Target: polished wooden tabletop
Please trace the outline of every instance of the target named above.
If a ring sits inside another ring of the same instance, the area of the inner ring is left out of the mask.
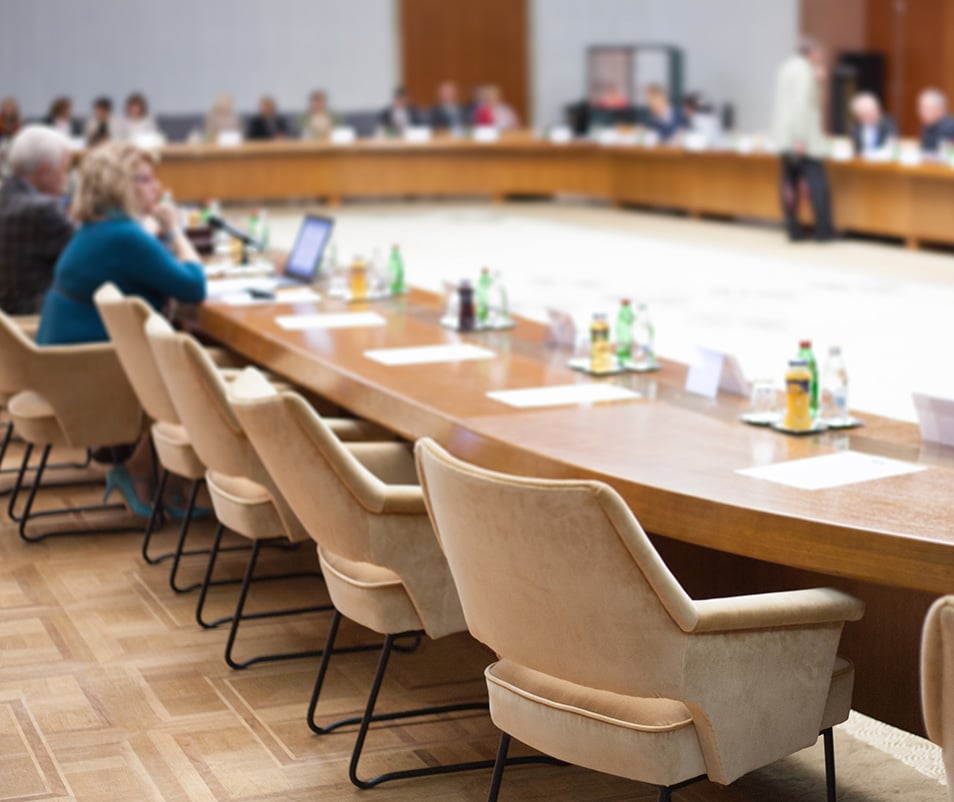
[[[353,411],[410,438],[431,435],[461,457],[491,468],[530,475],[597,478],[610,484],[623,495],[647,531],[673,539],[788,566],[900,588],[939,593],[954,591],[954,450],[922,444],[914,425],[864,414],[864,428],[796,438],[739,422],[748,401],[725,394],[712,401],[684,391],[686,366],[663,360],[661,372],[594,380],[568,368],[568,351],[546,346],[544,326],[524,321],[508,332],[457,334],[439,326],[442,298],[414,290],[406,298],[347,307],[343,302],[233,306],[207,301],[198,314],[201,330],[267,367]],[[927,465],[927,471],[811,492],[739,475],[738,469],[837,452],[848,449]],[[635,390],[640,397],[632,401],[518,410],[486,396],[489,391],[592,381],[607,381]],[[492,360],[388,367],[365,357],[367,349],[459,342],[475,343],[496,352]],[[374,310],[386,320],[382,327],[289,331],[275,324],[276,315],[348,310]]]

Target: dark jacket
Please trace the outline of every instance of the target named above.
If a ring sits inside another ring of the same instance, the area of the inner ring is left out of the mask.
[[[897,126],[894,120],[888,115],[882,115],[877,125],[877,133],[875,146],[880,149],[890,140],[897,137]],[[863,126],[855,122],[852,128],[852,140],[855,153],[860,155],[864,152],[863,133]]]
[[[937,122],[931,125],[922,127],[921,136],[921,149],[926,152],[933,153],[939,152],[943,143],[948,142],[954,142],[954,117],[946,115]]]
[[[378,121],[380,125],[387,129],[396,130],[402,127],[396,124],[394,114],[395,110],[393,106],[389,106],[379,114]],[[426,124],[425,116],[417,109],[413,106],[407,106],[408,120],[408,124],[414,126]]]
[[[465,127],[469,124],[470,115],[465,107],[460,105],[446,106],[448,105],[436,105],[430,109],[428,123],[432,128],[439,129],[449,129]]]
[[[277,115],[273,118],[267,118],[260,114],[256,114],[250,120],[247,127],[246,138],[250,140],[267,140],[274,139],[279,136],[289,136],[289,131],[287,123],[281,115]]]
[[[9,314],[34,314],[40,311],[44,294],[51,284],[55,265],[62,251],[73,235],[73,228],[58,200],[36,192],[26,181],[14,176],[5,180],[0,188],[0,309]]]

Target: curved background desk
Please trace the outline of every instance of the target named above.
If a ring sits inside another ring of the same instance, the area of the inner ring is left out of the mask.
[[[582,142],[559,145],[517,134],[492,144],[439,138],[424,144],[366,141],[344,146],[289,141],[250,143],[235,147],[172,145],[162,149],[158,174],[180,201],[199,202],[212,197],[224,201],[286,200],[290,198],[322,198],[335,204],[345,198],[465,196],[580,195],[610,202],[678,210],[691,214],[779,221],[778,158],[767,155],[741,155],[717,151],[692,153],[677,149],[604,146]],[[900,238],[913,247],[922,241],[954,244],[954,169],[938,163],[910,167],[849,161],[828,163],[836,225],[843,230]]]
[[[384,327],[289,332],[275,324],[275,315],[344,310],[343,302],[239,307],[205,304],[199,312],[201,331],[307,388],[410,439],[429,434],[461,457],[486,467],[530,475],[597,478],[612,485],[623,495],[689,592],[698,597],[827,584],[853,592],[869,603],[866,620],[845,630],[844,651],[857,662],[856,708],[913,731],[921,731],[917,674],[920,625],[930,600],[954,587],[954,450],[921,446],[915,426],[867,416],[865,428],[795,439],[737,422],[746,401],[729,397],[711,401],[684,393],[685,366],[666,362],[658,374],[624,376],[610,380],[638,391],[642,398],[622,403],[518,410],[486,397],[487,391],[593,381],[566,368],[567,352],[545,347],[543,327],[524,321],[512,332],[471,334],[462,338],[496,351],[494,360],[390,368],[364,357],[366,349],[444,343],[460,336],[439,327],[440,298],[416,290],[406,298],[372,306],[387,319]],[[851,449],[926,464],[930,470],[893,478],[810,492],[737,475],[737,469]]]

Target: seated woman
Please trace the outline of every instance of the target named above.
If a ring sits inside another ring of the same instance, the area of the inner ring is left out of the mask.
[[[155,120],[149,113],[148,103],[144,95],[139,92],[134,92],[127,97],[124,106],[124,115],[116,123],[116,135],[118,139],[136,142],[138,138],[144,135],[154,135],[160,132]]]
[[[91,297],[104,282],[111,281],[125,294],[138,295],[159,310],[169,298],[191,303],[203,301],[206,291],[205,274],[195,251],[177,224],[177,212],[171,205],[158,203],[163,190],[154,173],[152,156],[128,143],[110,142],[88,152],[82,164],[71,214],[80,226],[56,263],[52,287],[46,295],[36,340],[39,345],[71,344],[108,341],[108,335]],[[99,450],[107,454],[102,461],[114,463],[107,477],[107,494],[114,488],[120,489],[131,512],[147,517],[150,506],[142,501],[123,462],[140,462],[130,458],[135,446]],[[159,238],[147,232],[141,221],[149,215],[159,224]]]
[[[519,127],[519,119],[514,110],[503,101],[500,89],[496,86],[488,85],[477,90],[477,104],[474,116],[475,124],[481,126],[492,126],[502,131],[512,130]]]

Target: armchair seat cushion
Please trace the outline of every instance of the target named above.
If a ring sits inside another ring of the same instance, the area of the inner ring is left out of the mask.
[[[671,785],[706,773],[706,766],[691,714],[686,706],[677,700],[628,696],[586,687],[550,676],[505,659],[486,668],[491,716],[496,725],[519,740],[551,756],[603,772],[660,785]]]
[[[69,446],[58,422],[52,405],[42,396],[35,392],[27,390],[18,393],[9,400],[7,408],[17,433],[25,440],[36,445]]]
[[[369,563],[350,560],[319,546],[318,552],[328,592],[335,607],[341,614],[357,623],[381,634],[392,634],[425,629],[412,603],[402,582],[397,574],[386,568]]]
[[[151,430],[152,437],[159,461],[163,468],[178,476],[193,480],[202,478],[205,474],[205,466],[199,459],[192,445],[185,429],[182,425],[159,421],[153,424]]]
[[[251,539],[269,538],[286,536],[285,529],[269,493],[262,485],[243,477],[232,476],[215,471],[209,470],[206,474],[208,488],[217,519],[222,525],[238,534]]]

